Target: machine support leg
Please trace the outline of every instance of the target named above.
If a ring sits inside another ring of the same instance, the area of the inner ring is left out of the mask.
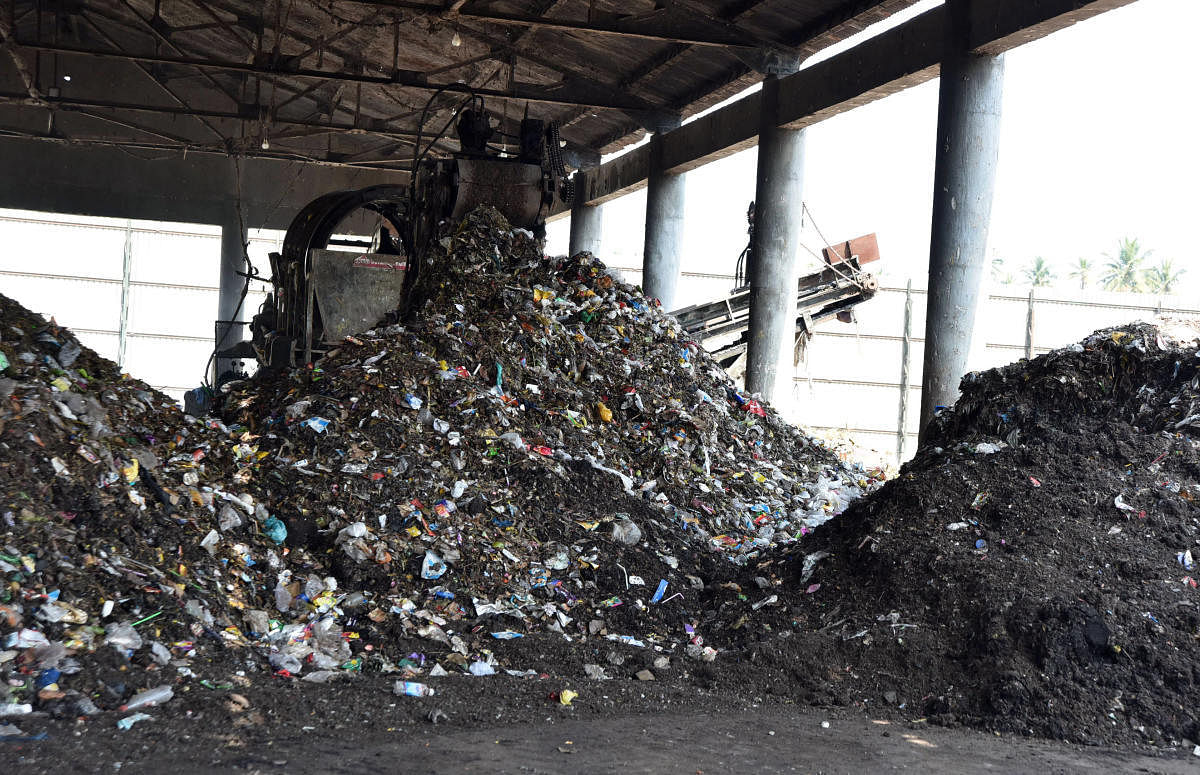
[[[1034,356],[1034,338],[1035,316],[1035,292],[1032,287],[1029,292],[1027,310],[1025,345],[1025,358],[1030,361]]]
[[[660,134],[656,133],[651,140],[651,166],[648,183],[643,269],[643,289],[646,297],[659,299],[665,311],[674,309],[681,262],[685,201],[685,174],[667,174],[662,169],[661,155],[662,149]]]
[[[906,289],[904,309],[904,325],[902,342],[899,411],[897,434],[897,467],[904,463],[907,446],[907,434],[911,376],[910,369],[911,361],[910,357],[913,315],[912,302],[912,279],[908,278]]]
[[[588,205],[583,203],[584,193],[582,189],[582,177],[576,172],[576,199],[572,207],[570,218],[570,227],[569,250],[570,256],[585,251],[595,254],[599,253],[602,234],[602,212],[599,205]]]
[[[958,384],[966,371],[983,276],[996,166],[998,159],[1004,64],[1002,56],[978,56],[951,48],[941,67],[927,311],[920,422],[922,444],[925,440],[928,426],[938,407],[950,405],[958,398]],[[952,19],[951,30],[966,28],[958,23],[965,15],[966,3],[953,1],[947,5]]]
[[[236,211],[231,207],[221,224],[221,245],[217,321],[246,320],[249,313],[244,304],[239,310],[239,303],[246,280],[237,273],[246,271],[244,226]],[[244,338],[243,326],[224,325],[218,321],[215,333],[215,346],[218,351],[229,348]],[[212,378],[213,382],[232,366],[233,360],[224,358],[216,358]]]
[[[748,271],[751,288],[746,380],[747,392],[761,394],[764,399],[786,398],[779,391],[780,383],[789,387],[793,372],[792,357],[796,325],[797,272],[795,259],[802,220],[802,198],[805,146],[805,130],[777,127],[779,85],[777,77],[772,75],[763,80],[762,109],[759,136],[753,243]]]
[[[133,251],[133,237],[132,220],[126,221],[123,255],[122,286],[118,338],[118,346],[117,363],[121,370],[125,369],[127,348],[129,311],[131,291],[131,275]]]

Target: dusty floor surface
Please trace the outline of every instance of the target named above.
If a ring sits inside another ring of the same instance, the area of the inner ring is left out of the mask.
[[[154,718],[122,731],[115,726],[122,713],[105,713],[84,721],[26,717],[21,726],[30,734],[47,733],[43,740],[0,743],[6,773],[174,772],[321,773],[685,773],[870,772],[900,770],[923,772],[1195,772],[1200,762],[1186,750],[1118,750],[991,734],[964,728],[951,729],[887,714],[887,710],[815,709],[746,694],[712,694],[679,683],[618,680],[582,683],[557,677],[527,678],[445,679],[434,697],[396,697],[382,677],[366,677],[323,687],[285,679],[239,691],[195,689],[178,696],[171,706],[150,710]],[[581,693],[568,707],[553,695],[570,684]]]
[[[244,748],[216,747],[210,733],[170,736],[150,728],[126,733],[97,730],[69,743],[50,740],[11,747],[8,752],[9,772],[244,772],[288,774],[390,772],[417,773],[700,773],[824,773],[902,771],[962,773],[989,772],[1109,772],[1188,773],[1196,771],[1195,759],[1185,754],[1150,756],[1128,752],[990,735],[972,730],[952,730],[915,723],[889,723],[853,715],[848,717],[809,710],[775,708],[724,713],[694,712],[578,719],[552,712],[543,723],[454,729],[404,725],[385,732],[365,733],[363,728],[307,730],[293,725],[279,727],[269,738],[257,733],[254,745]]]

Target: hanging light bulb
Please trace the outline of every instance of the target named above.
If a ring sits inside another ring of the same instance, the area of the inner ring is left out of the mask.
[[[460,36],[457,30],[456,30],[453,35],[451,40],[451,44],[453,47],[457,47],[461,46],[462,41]]]
[[[261,146],[262,150],[270,150],[270,143],[268,137],[264,136],[261,142]]]

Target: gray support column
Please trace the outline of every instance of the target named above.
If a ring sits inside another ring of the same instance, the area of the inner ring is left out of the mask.
[[[237,273],[246,271],[245,251],[243,223],[231,201],[230,206],[221,222],[221,243],[217,321],[246,320],[247,311],[244,304],[239,310],[239,303],[246,280]],[[225,326],[217,323],[215,333],[215,345],[217,350],[227,349],[244,338],[244,326]],[[210,378],[214,380],[233,365],[231,359],[220,358],[215,361],[214,371]]]
[[[937,407],[950,405],[958,398],[958,385],[966,370],[984,270],[986,248],[998,154],[1004,66],[1003,56],[977,56],[961,49],[967,34],[965,15],[967,3],[951,1],[946,8],[951,15],[951,46],[941,67],[928,294],[920,424],[922,442]]]
[[[778,128],[779,79],[771,74],[763,82],[758,152],[754,234],[748,270],[751,288],[746,380],[746,390],[771,401],[776,395],[778,382],[789,386],[792,375],[791,360],[795,336],[797,281],[795,259],[801,225],[805,138],[804,130]]]
[[[578,172],[575,174],[576,198],[571,210],[570,221],[569,254],[573,255],[584,251],[599,254],[602,234],[602,213],[600,205],[588,205],[583,203],[584,196],[582,174]]]
[[[662,156],[662,131],[654,133],[650,142],[650,169],[647,184],[648,188],[643,265],[643,289],[646,296],[659,299],[665,311],[674,309],[681,262],[685,200],[685,174],[668,174],[663,171]]]

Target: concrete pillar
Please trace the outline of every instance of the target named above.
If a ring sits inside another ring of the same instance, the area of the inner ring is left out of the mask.
[[[584,182],[582,173],[578,172],[575,175],[576,193],[570,216],[569,254],[573,255],[584,251],[599,254],[602,235],[602,212],[599,205],[584,205]]]
[[[778,128],[777,123],[779,86],[778,77],[769,74],[763,82],[758,151],[754,234],[748,270],[751,289],[746,381],[746,390],[770,401],[777,396],[786,402],[790,394],[796,314],[797,272],[795,257],[801,228],[805,140],[805,130]]]
[[[682,255],[685,197],[685,174],[668,174],[663,171],[661,131],[653,135],[650,142],[650,170],[647,184],[648,188],[643,265],[643,289],[646,296],[659,299],[665,311],[674,309]]]
[[[219,285],[217,312],[217,321],[246,320],[249,312],[243,302],[239,310],[245,279],[237,274],[246,271],[244,226],[232,202],[221,221],[221,239]],[[215,333],[215,346],[218,351],[228,348],[245,338],[245,326],[223,326],[218,322]],[[215,362],[214,371],[210,378],[213,382],[233,365],[232,359],[218,358]]]
[[[960,48],[966,36],[966,3],[954,0],[946,6],[951,17],[949,54],[941,66],[927,311],[920,423],[922,443],[936,407],[951,405],[958,397],[958,384],[966,371],[985,265],[985,256],[999,146],[1004,64],[1003,56],[976,56]]]

